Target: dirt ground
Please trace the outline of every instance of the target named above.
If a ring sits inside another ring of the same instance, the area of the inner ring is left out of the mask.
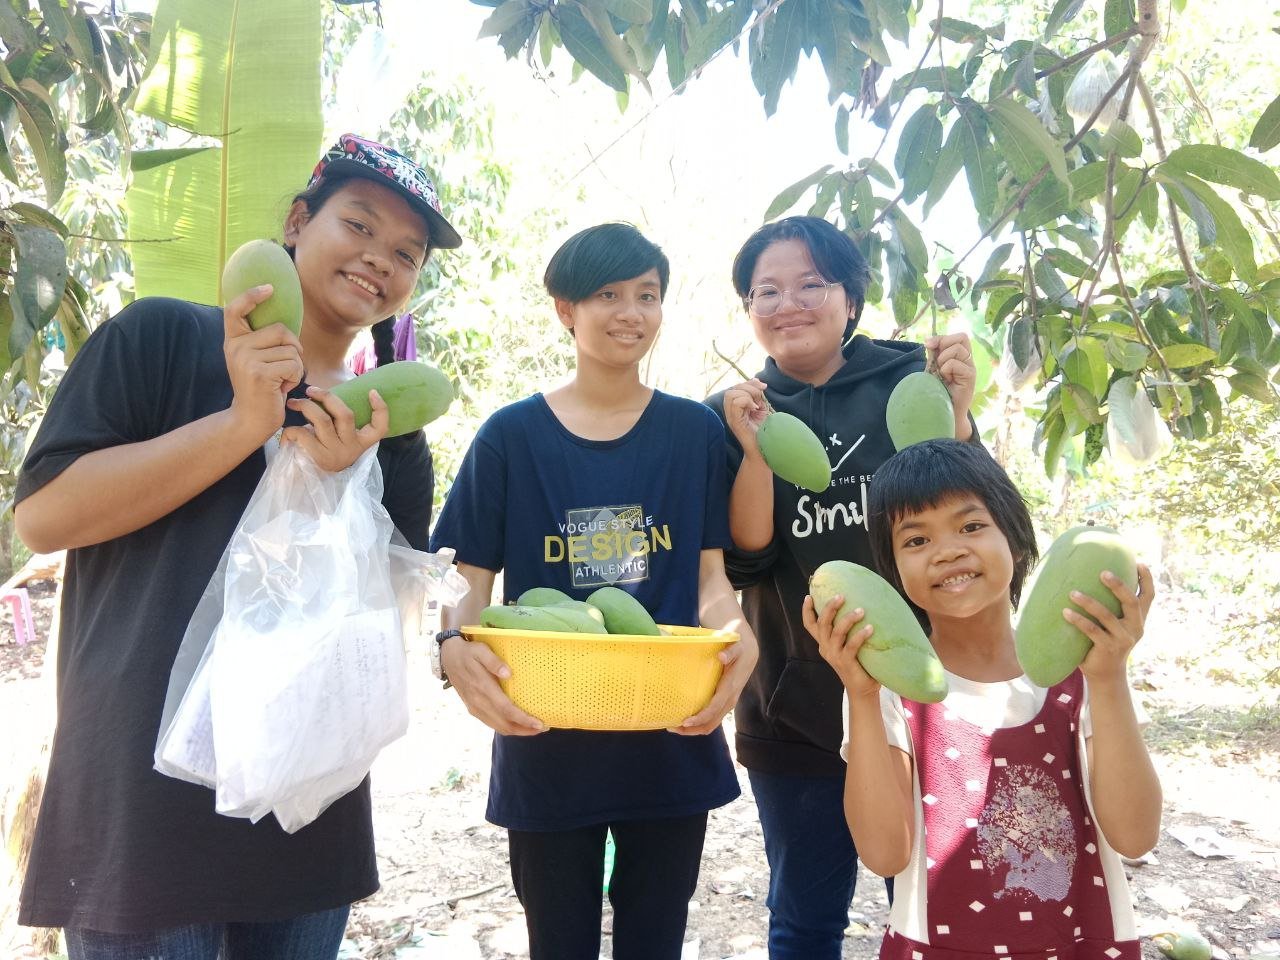
[[[1212,683],[1203,664],[1187,665],[1204,640],[1194,625],[1211,622],[1211,612],[1197,597],[1161,597],[1136,655],[1131,676],[1151,721],[1146,731],[1165,790],[1165,817],[1159,846],[1144,861],[1127,866],[1147,958],[1160,957],[1148,937],[1165,930],[1197,930],[1212,943],[1217,960],[1280,959],[1280,721],[1275,692],[1260,694]],[[416,707],[409,735],[384,751],[372,772],[382,891],[354,909],[342,955],[349,960],[482,960],[528,956],[523,918],[509,881],[504,832],[483,820],[490,743],[486,730],[431,678],[424,655],[416,651],[409,662]],[[767,870],[760,831],[744,774],[742,798],[711,815],[701,878],[690,912],[684,960],[765,960]],[[0,753],[5,791],[26,775],[33,751],[16,749],[8,731],[27,730],[47,715],[53,685],[41,677],[53,585],[36,581],[30,586],[39,640],[22,647],[14,645],[10,619],[0,616]],[[843,957],[866,960],[876,955],[888,910],[881,880],[863,872],[851,911]],[[45,956],[41,951],[21,951],[12,927],[0,930],[0,955]],[[611,955],[606,935],[601,957]]]

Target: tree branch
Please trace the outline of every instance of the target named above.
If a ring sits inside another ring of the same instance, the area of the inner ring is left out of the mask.
[[[1060,71],[1066,69],[1098,52],[1123,43],[1139,33],[1139,29],[1136,25],[1114,36],[1095,43],[1049,68],[1036,72],[1034,76],[1037,80],[1042,79]]]
[[[1181,227],[1179,211],[1171,196],[1166,193],[1166,198],[1173,237],[1178,254],[1201,309],[1206,331],[1209,327],[1209,312],[1203,289],[1203,284],[1188,250]],[[1163,163],[1167,157],[1161,126],[1153,96],[1147,84],[1142,78],[1138,76],[1137,83],[1139,93],[1143,101],[1153,133],[1153,140],[1156,148],[1158,160]]]

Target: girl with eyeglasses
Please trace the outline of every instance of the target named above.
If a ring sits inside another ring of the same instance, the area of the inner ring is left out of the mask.
[[[733,262],[732,279],[759,342],[768,355],[764,369],[754,378],[707,398],[729,430],[731,548],[725,564],[760,647],[759,662],[735,709],[736,756],[747,769],[760,816],[769,863],[770,957],[774,960],[838,960],[856,878],[857,856],[843,813],[842,684],[803,625],[802,609],[811,573],[826,560],[843,559],[871,566],[866,509],[868,487],[877,468],[895,452],[884,421],[887,398],[900,379],[925,367],[925,350],[913,342],[874,340],[855,333],[864,305],[869,268],[852,239],[823,219],[798,215],[765,225],[747,239]],[[826,446],[832,467],[832,486],[817,495],[776,478],[763,461],[755,433],[767,414],[766,400],[773,409],[793,414],[810,426]],[[930,338],[925,345],[952,397],[958,440],[975,437],[969,411],[977,378],[967,334]]]

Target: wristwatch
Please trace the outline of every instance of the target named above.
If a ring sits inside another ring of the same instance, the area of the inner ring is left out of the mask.
[[[449,629],[437,633],[429,644],[429,660],[432,674],[436,678],[443,681],[446,687],[451,685],[449,680],[443,669],[441,652],[441,648],[444,641],[450,638],[464,636],[459,629]]]

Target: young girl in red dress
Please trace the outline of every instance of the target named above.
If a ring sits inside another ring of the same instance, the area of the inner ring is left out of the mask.
[[[882,688],[861,667],[855,654],[873,632],[860,609],[836,620],[843,598],[836,598],[820,613],[806,597],[803,616],[823,655],[840,676],[847,694],[845,813],[862,861],[879,875],[895,877],[895,895],[881,960],[958,960],[960,954],[1027,960],[1138,960],[1140,952],[1120,855],[1137,856],[1153,848],[1159,836],[1161,789],[1143,741],[1125,673],[1129,653],[1140,637],[1153,594],[1151,572],[1141,564],[1136,594],[1108,571],[1101,578],[1121,603],[1120,616],[1080,593],[1071,597],[1093,620],[1067,608],[1062,615],[1094,642],[1080,668],[1051,689],[1034,686],[1015,657],[1011,612],[1037,554],[1031,518],[1016,486],[983,448],[951,440],[935,440],[905,448],[880,468],[870,489],[871,540],[878,570],[928,617],[930,640],[948,674],[949,694],[941,704],[914,703]]]

